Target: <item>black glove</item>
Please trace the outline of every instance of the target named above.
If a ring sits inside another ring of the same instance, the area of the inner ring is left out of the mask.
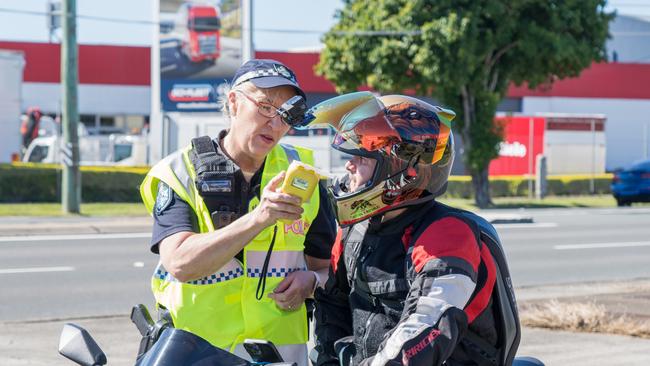
[[[356,353],[356,348],[354,342],[354,336],[348,336],[338,340],[334,343],[334,347],[335,351],[338,356],[339,362],[341,366],[348,366],[352,365],[352,360]]]

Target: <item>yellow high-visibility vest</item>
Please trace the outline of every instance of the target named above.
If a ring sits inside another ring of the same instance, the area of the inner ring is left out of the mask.
[[[282,346],[297,345],[304,346],[308,340],[306,310],[304,304],[296,311],[288,312],[279,309],[268,295],[290,272],[307,269],[303,253],[305,236],[319,209],[319,193],[317,189],[311,199],[303,205],[304,211],[300,219],[288,224],[277,222],[277,234],[267,273],[266,288],[261,300],[256,300],[256,289],[263,265],[273,234],[274,226],[269,226],[258,234],[244,249],[243,263],[235,258],[209,276],[184,283],[178,281],[159,263],[152,278],[152,289],[157,303],[170,311],[175,327],[198,335],[218,347],[232,351],[247,338],[265,339],[274,342],[282,352]],[[190,205],[198,218],[199,231],[203,233],[214,231],[210,213],[195,186],[196,173],[190,158],[191,145],[168,156],[153,167],[146,176],[140,188],[142,199],[149,213],[153,212],[160,180],[171,187],[176,194]],[[293,159],[313,165],[312,151],[279,143],[266,157],[261,180],[260,193],[272,177],[287,169]],[[256,196],[249,202],[249,212],[260,203]]]

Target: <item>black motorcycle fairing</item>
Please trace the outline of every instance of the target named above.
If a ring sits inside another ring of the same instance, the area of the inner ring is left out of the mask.
[[[204,366],[250,366],[249,362],[237,356],[226,351],[213,346],[207,341],[198,336],[183,330],[174,328],[167,328],[149,351],[144,354],[141,358],[137,360],[135,366],[174,366],[181,365]]]

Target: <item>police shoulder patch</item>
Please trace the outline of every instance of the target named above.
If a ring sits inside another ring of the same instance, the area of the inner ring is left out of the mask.
[[[173,192],[172,188],[165,183],[161,181],[158,186],[158,191],[154,208],[156,215],[159,215],[171,204],[173,196]]]

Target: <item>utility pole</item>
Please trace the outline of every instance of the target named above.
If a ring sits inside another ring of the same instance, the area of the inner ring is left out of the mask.
[[[64,140],[61,148],[63,168],[62,181],[62,208],[64,213],[79,213],[81,197],[81,178],[79,168],[79,151],[77,127],[78,119],[78,95],[77,91],[78,75],[76,28],[76,0],[63,0],[62,13],[62,31],[63,35],[61,46],[61,77],[63,102],[62,119],[63,134]]]
[[[255,58],[254,52],[253,39],[253,0],[242,0],[241,4],[242,8],[242,64],[251,59]]]

